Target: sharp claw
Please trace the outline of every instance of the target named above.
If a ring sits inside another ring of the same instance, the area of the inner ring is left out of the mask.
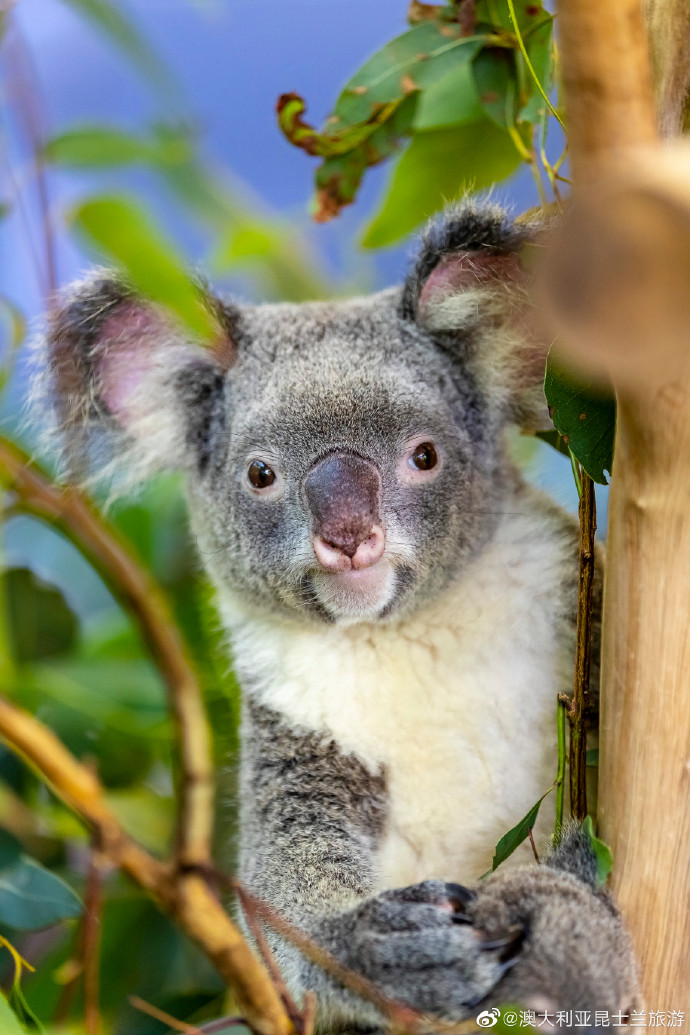
[[[467,907],[473,903],[476,898],[476,892],[459,884],[453,883],[446,883],[446,894],[454,909],[454,913],[452,918],[454,922],[463,923],[471,922],[470,918],[466,915]]]
[[[505,933],[491,939],[484,939],[479,941],[479,946],[482,951],[491,951],[500,950],[498,958],[499,962],[506,964],[513,962],[526,936],[526,930],[522,927],[517,926],[511,928]]]

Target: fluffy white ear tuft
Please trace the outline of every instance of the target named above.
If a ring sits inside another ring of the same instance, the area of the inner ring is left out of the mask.
[[[190,469],[207,463],[224,416],[224,375],[217,355],[185,339],[179,327],[160,309],[137,296],[113,274],[99,270],[87,280],[68,289],[51,318],[40,351],[35,394],[57,433],[68,473],[84,479],[90,469],[99,477],[115,475],[128,485],[143,480],[150,472],[161,469]]]
[[[533,429],[551,427],[542,387],[546,359],[553,337],[531,295],[532,278],[522,256],[544,227],[517,225],[495,206],[480,206],[471,203],[452,207],[441,219],[431,224],[423,237],[421,251],[402,292],[401,314],[442,339],[444,349],[456,353],[459,360],[469,365],[496,403],[502,400],[511,419]]]

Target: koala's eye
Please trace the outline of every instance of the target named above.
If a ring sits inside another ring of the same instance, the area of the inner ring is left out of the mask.
[[[438,456],[434,445],[430,442],[425,442],[417,446],[409,459],[409,463],[415,468],[421,471],[431,470],[438,465]]]
[[[248,471],[248,478],[251,484],[257,489],[265,489],[272,485],[276,480],[276,476],[273,470],[265,463],[261,460],[255,460],[250,465]]]

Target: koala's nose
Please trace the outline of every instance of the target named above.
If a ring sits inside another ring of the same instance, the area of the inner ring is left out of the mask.
[[[313,467],[304,482],[304,490],[313,521],[313,548],[318,561],[325,568],[334,571],[366,568],[376,563],[383,554],[385,538],[379,515],[381,488],[381,478],[377,466],[370,461],[351,453],[340,451],[326,456]]]

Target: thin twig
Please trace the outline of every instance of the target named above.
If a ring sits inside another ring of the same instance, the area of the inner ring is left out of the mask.
[[[580,533],[580,548],[576,656],[574,692],[569,711],[570,731],[570,801],[571,815],[578,820],[584,820],[587,814],[586,765],[586,729],[590,706],[590,683],[592,604],[595,552],[596,508],[594,482],[582,468],[581,473],[582,490],[579,503]]]
[[[254,914],[278,934],[299,949],[302,954],[322,970],[334,977],[338,982],[360,997],[371,1003],[389,1019],[393,1028],[400,1032],[442,1032],[446,1035],[459,1035],[476,1030],[476,1021],[448,1022],[421,1012],[388,997],[371,981],[342,963],[320,944],[284,918],[269,904],[251,893],[237,880],[216,870],[213,876],[220,882],[237,893],[243,902],[250,904]]]
[[[129,1003],[136,1009],[160,1021],[169,1027],[186,1035],[203,1035],[202,1030],[198,1027],[179,1020],[171,1015],[136,995],[130,995],[128,998]]]
[[[0,737],[27,761],[53,789],[57,795],[95,831],[103,855],[141,886],[202,950],[221,975],[233,988],[250,1027],[260,1035],[291,1035],[293,1027],[267,974],[206,883],[198,873],[181,871],[176,864],[164,863],[154,858],[126,834],[107,804],[103,788],[92,772],[72,755],[51,730],[31,715],[0,696]]]
[[[297,1031],[302,1028],[302,1014],[289,992],[274,956],[269,946],[256,913],[253,899],[246,892],[242,885],[235,883],[235,888],[246,919],[249,930],[255,942],[260,955],[293,1023]]]
[[[528,836],[532,849],[537,864],[540,864],[540,858],[534,841],[533,832],[532,828],[528,828]]]
[[[84,908],[81,938],[82,969],[84,989],[84,1018],[87,1035],[98,1035],[101,1027],[99,1001],[100,948],[102,903],[102,859],[98,847],[95,843],[91,846],[84,899]]]
[[[116,532],[95,510],[85,496],[73,488],[60,488],[13,443],[0,437],[0,477],[16,494],[22,510],[60,528],[93,565],[125,608],[135,619],[166,685],[180,749],[181,778],[178,786],[177,853],[180,867],[204,867],[210,860],[214,793],[211,740],[200,687],[192,664],[178,629],[172,620],[166,600],[155,582],[132,555]]]
[[[557,705],[557,734],[558,756],[558,766],[556,782],[556,803],[555,826],[555,835],[559,836],[563,825],[565,784],[566,750],[566,711],[569,706],[569,698],[565,695],[559,695]]]

